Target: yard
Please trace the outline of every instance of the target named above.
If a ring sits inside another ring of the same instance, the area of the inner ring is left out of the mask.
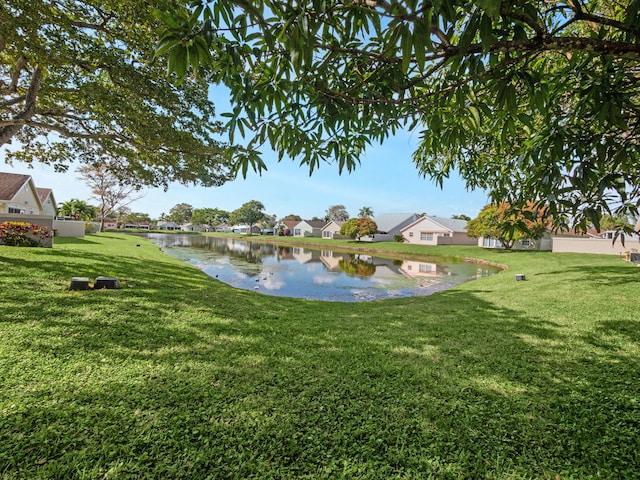
[[[504,272],[432,296],[361,304],[338,304],[270,297],[229,287],[162,253],[155,245],[123,234],[101,234],[79,239],[56,239],[54,249],[0,247],[0,479],[184,478],[375,479],[475,478],[546,479],[634,478],[640,469],[640,268],[615,256],[488,251],[475,247],[421,247],[393,244],[375,245],[407,254],[440,254],[480,258],[509,266]],[[72,276],[118,276],[120,290],[66,291]],[[515,282],[514,273],[526,273],[527,282]]]

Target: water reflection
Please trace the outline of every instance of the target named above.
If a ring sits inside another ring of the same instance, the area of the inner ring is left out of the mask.
[[[449,288],[464,282],[496,273],[497,268],[449,259],[435,259],[431,262],[388,259],[366,255],[298,247],[279,246],[232,238],[174,234],[148,234],[147,238],[160,246],[168,253],[184,261],[195,265],[209,275],[238,288],[255,290],[271,295],[334,301],[361,301],[408,296],[426,295]]]

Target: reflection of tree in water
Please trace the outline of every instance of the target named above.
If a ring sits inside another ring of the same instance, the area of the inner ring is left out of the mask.
[[[338,263],[340,270],[349,276],[354,277],[368,277],[373,275],[376,271],[376,266],[370,262],[354,258],[349,259],[340,259]]]

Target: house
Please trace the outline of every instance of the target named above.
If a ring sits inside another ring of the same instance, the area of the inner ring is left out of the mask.
[[[405,242],[413,244],[430,245],[477,245],[477,239],[468,236],[466,228],[467,220],[462,220],[438,217],[434,216],[423,216],[402,229],[402,234]]]
[[[47,188],[38,188],[37,186],[36,190],[40,199],[42,206],[42,214],[47,215],[56,216],[57,212],[57,205],[51,189]]]
[[[44,209],[40,196],[30,175],[8,173],[0,172],[0,213],[6,213],[36,215],[43,215]]]
[[[216,225],[213,229],[214,232],[221,232],[228,233],[232,232],[232,227],[225,223],[221,223],[223,224]]]
[[[118,220],[116,219],[110,218],[106,218],[103,223],[104,229],[117,229],[118,227]]]
[[[157,223],[157,229],[162,230],[173,231],[180,230],[180,225],[170,221],[161,221]]]
[[[298,220],[280,220],[274,227],[276,233],[281,232],[285,236],[293,236],[295,228],[299,222]]]
[[[321,237],[323,228],[327,222],[323,221],[303,220],[296,224],[293,230],[293,237]]]
[[[247,224],[237,224],[239,225],[234,225],[231,227],[231,231],[236,234],[260,234],[261,230],[259,226],[255,225],[251,226],[251,230],[250,231],[250,226]]]
[[[340,232],[341,226],[346,222],[342,221],[336,221],[332,220],[325,224],[322,229],[321,234],[322,238],[329,239],[343,239],[348,237],[341,235]]]
[[[378,229],[376,235],[364,236],[359,239],[362,241],[392,241],[396,235],[402,235],[402,229],[419,219],[419,215],[406,213],[398,213],[396,214],[385,214],[376,216],[373,220],[376,224]]]
[[[548,251],[552,251],[553,239],[550,231],[546,231],[541,239],[532,239],[528,238],[515,241],[512,247],[512,250],[527,250]],[[500,249],[504,247],[500,240],[492,237],[480,237],[476,240],[479,247],[488,248]]]
[[[125,229],[136,230],[149,230],[151,225],[147,222],[126,222],[121,225],[121,228]]]
[[[207,227],[206,225],[202,225],[189,223],[185,223],[179,228],[183,231],[192,232],[200,232],[207,231]]]

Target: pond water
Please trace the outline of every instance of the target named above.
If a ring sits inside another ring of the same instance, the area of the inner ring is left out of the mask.
[[[383,258],[367,255],[299,247],[280,246],[241,239],[216,237],[203,235],[167,234],[147,234],[146,238],[158,245],[168,254],[199,268],[212,277],[237,288],[252,290],[269,295],[329,301],[356,302],[412,296],[423,296],[447,289],[468,281],[497,273],[499,268],[435,256],[427,260],[404,260]]]

